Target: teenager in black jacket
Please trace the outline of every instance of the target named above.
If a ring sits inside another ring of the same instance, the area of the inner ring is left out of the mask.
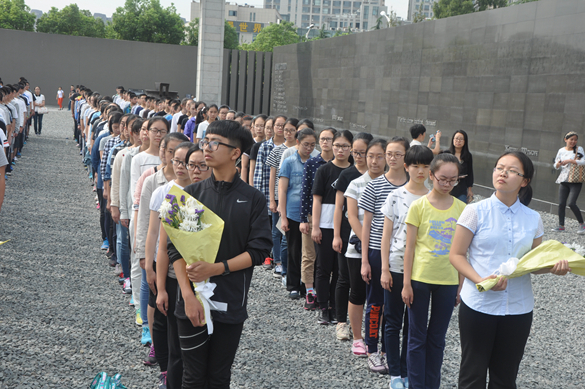
[[[183,362],[183,388],[229,388],[232,364],[236,353],[247,312],[247,297],[254,266],[260,265],[269,254],[272,246],[272,238],[264,194],[242,181],[236,171],[235,162],[253,143],[252,135],[235,121],[217,121],[210,124],[200,145],[204,151],[206,164],[213,169],[212,177],[202,182],[186,186],[185,191],[197,199],[225,221],[225,225],[218,253],[214,263],[199,262],[186,268],[186,264],[170,241],[168,247],[169,259],[173,264],[181,291],[175,312],[180,339]],[[227,312],[212,311],[214,330],[213,335],[208,335],[202,306],[195,297],[190,281],[200,282],[208,279],[217,284],[212,301],[227,303]]]

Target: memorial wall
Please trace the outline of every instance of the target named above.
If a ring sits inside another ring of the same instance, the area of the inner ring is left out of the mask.
[[[492,170],[497,157],[505,151],[519,149],[528,155],[535,164],[536,174],[533,184],[535,200],[532,207],[556,212],[554,203],[558,202],[558,185],[554,184],[557,175],[552,162],[559,148],[563,146],[563,135],[570,130],[580,134],[580,145],[585,145],[584,121],[585,91],[585,0],[541,0],[535,2],[438,20],[274,48],[271,114],[283,113],[289,116],[311,118],[319,129],[329,126],[358,132],[365,131],[385,137],[404,136],[411,140],[408,130],[415,123],[425,124],[428,135],[440,130],[442,134],[441,147],[447,148],[455,131],[461,128],[468,133],[470,149],[474,157],[474,173],[479,186],[492,187]],[[476,192],[489,195],[489,189],[477,187]],[[581,196],[579,206],[585,209],[585,196]]]

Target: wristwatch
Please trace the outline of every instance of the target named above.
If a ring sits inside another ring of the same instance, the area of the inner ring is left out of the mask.
[[[224,276],[230,274],[230,270],[228,265],[227,260],[223,260],[222,262],[225,268],[225,270],[222,274],[222,276]]]

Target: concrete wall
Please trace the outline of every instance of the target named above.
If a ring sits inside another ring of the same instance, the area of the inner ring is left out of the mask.
[[[2,50],[2,59],[0,63],[0,77],[6,83],[16,83],[21,75],[29,80],[32,89],[39,85],[47,100],[47,104],[56,105],[56,93],[59,85],[65,90],[67,97],[70,85],[82,84],[105,95],[114,95],[116,86],[122,85],[126,88],[155,89],[155,82],[163,82],[170,83],[170,90],[179,92],[181,98],[188,94],[195,95],[196,74],[194,70],[197,56],[197,47],[149,43],[91,38],[0,29],[0,39]],[[8,57],[11,52],[15,57]]]
[[[272,114],[284,113],[290,116],[312,118],[319,127],[328,126],[356,131],[363,130],[386,137],[398,135],[410,138],[408,130],[413,123],[423,123],[427,128],[427,135],[441,129],[443,136],[441,144],[446,148],[456,129],[464,129],[470,137],[469,145],[474,157],[474,173],[478,184],[491,187],[492,168],[498,156],[508,148],[523,148],[535,163],[536,175],[533,185],[535,198],[554,203],[558,201],[556,177],[552,162],[559,148],[563,146],[562,136],[571,129],[581,134],[580,144],[584,145],[585,71],[585,0],[541,0],[536,2],[466,15],[317,41],[275,48],[273,61]],[[539,205],[549,210],[552,204],[543,202]],[[581,196],[580,207],[585,208],[585,196]]]

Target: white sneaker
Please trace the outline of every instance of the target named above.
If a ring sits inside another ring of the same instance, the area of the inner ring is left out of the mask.
[[[577,234],[581,235],[585,234],[585,223],[579,226]]]
[[[348,323],[340,322],[336,324],[336,336],[338,340],[348,340],[350,339],[349,326],[346,324]]]
[[[282,286],[286,288],[287,284],[286,282],[287,278],[286,274],[285,276],[282,277]]]

